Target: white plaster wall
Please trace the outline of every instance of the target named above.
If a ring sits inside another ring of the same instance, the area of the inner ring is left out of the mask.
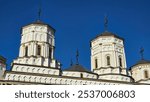
[[[103,75],[99,76],[99,79],[110,80],[118,81],[129,82],[133,82],[133,81],[130,77],[121,75]]]
[[[81,74],[82,74],[84,79],[85,78],[97,79],[97,75],[88,73],[87,72],[83,72],[69,71],[63,71],[62,76],[66,76],[75,77],[81,78]]]
[[[60,68],[60,63],[58,62],[54,59],[45,58],[41,57],[30,57],[26,58],[25,57],[21,58],[18,58],[13,61],[13,63],[24,64],[35,65],[48,67],[59,68]]]
[[[42,67],[30,66],[25,65],[27,66],[25,66],[21,65],[23,66],[19,65],[14,65],[12,69],[12,71],[20,72],[33,73],[46,74],[55,75],[59,75],[60,71],[58,69],[46,68]]]
[[[109,67],[105,67],[107,68],[102,68],[94,70],[93,72],[99,74],[99,75],[108,74],[120,74],[127,75],[127,72],[125,68],[118,68],[120,67],[115,68]]]

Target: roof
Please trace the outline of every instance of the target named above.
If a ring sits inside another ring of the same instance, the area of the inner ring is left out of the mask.
[[[148,60],[141,59],[141,60],[136,63],[136,65],[139,64],[145,64],[150,63],[150,61]]]
[[[130,71],[132,67],[140,64],[150,64],[150,61],[148,60],[142,59],[140,60],[135,64],[131,67],[129,69]]]
[[[73,65],[64,71],[71,71],[84,72],[88,72],[92,73],[93,72],[89,71],[81,65],[77,64]]]
[[[30,24],[34,24],[45,25],[49,25],[39,20],[36,21]]]
[[[48,24],[45,23],[39,20],[36,21],[25,26],[24,27],[28,26],[29,25],[35,24],[40,25],[46,25],[47,26],[53,30],[54,30],[55,33],[56,30]]]
[[[111,32],[106,31],[96,36],[96,38],[97,38],[101,36],[113,36],[119,39],[124,40],[124,38],[120,37],[117,35]],[[94,37],[93,41],[95,39]]]

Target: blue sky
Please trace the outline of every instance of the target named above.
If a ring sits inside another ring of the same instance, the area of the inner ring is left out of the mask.
[[[70,59],[72,58],[75,64],[76,49],[78,49],[80,54],[79,59],[79,63],[90,70],[90,40],[96,36],[104,31],[104,16],[107,12],[108,18],[108,31],[115,33],[119,36],[123,37],[125,40],[125,49],[126,53],[127,65],[129,67],[136,63],[140,58],[139,50],[142,45],[145,49],[144,54],[144,59],[150,59],[150,54],[149,56],[150,48],[150,5],[149,7],[150,1],[148,0],[42,0],[42,13],[41,20],[44,22],[49,24],[56,29],[56,41],[55,58],[59,60],[63,64],[62,68],[68,68],[70,65]],[[21,27],[25,25],[29,24],[37,20],[39,0],[0,0],[0,55],[4,56],[7,60],[7,66],[9,70],[12,60],[18,57],[20,41],[21,36],[20,31]]]

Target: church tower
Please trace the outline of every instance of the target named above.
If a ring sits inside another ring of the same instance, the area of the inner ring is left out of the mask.
[[[21,28],[21,41],[19,53],[19,57],[12,62],[12,71],[17,72],[24,73],[28,73],[45,74],[60,75],[60,63],[54,58],[55,40],[55,29],[53,28],[49,25],[44,23],[39,20],[37,21],[32,23]]]
[[[55,43],[54,44],[55,37],[54,39],[55,28],[54,30],[51,26],[40,21],[39,21],[32,23],[26,26],[22,27],[21,42],[19,54],[19,58],[18,56],[17,60],[14,60],[14,63],[27,64],[42,66],[48,67],[52,67],[56,68],[60,67],[58,62],[54,59],[54,53]]]
[[[99,35],[91,41],[91,65],[92,71],[100,75],[101,79],[107,79],[109,80],[114,78],[114,76],[112,78],[112,74],[115,75],[123,74],[124,75],[128,75],[127,71],[126,70],[126,60],[124,46],[124,39],[113,33],[107,31],[107,22],[108,24],[107,18],[105,18],[105,22],[104,27],[105,25],[105,31]],[[106,75],[108,76],[103,76]],[[118,75],[117,77],[118,79]],[[116,78],[116,76],[115,77]]]
[[[104,67],[120,67],[122,70],[122,68],[126,68],[126,61],[124,47],[124,42],[123,38],[121,38],[118,36],[110,32],[106,31],[104,32],[96,37],[96,38],[91,41],[91,64],[92,70],[93,70]]]

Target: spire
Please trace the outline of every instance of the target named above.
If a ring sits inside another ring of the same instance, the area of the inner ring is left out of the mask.
[[[71,67],[73,64],[73,62],[71,58],[70,65]]]
[[[142,47],[140,48],[141,60],[145,59],[144,58],[144,48]]]
[[[41,7],[42,3],[41,0],[39,0],[39,4],[38,13],[38,21],[42,20],[41,19],[41,11],[42,13]]]
[[[78,66],[79,63],[79,59],[78,61],[79,56],[79,52],[77,48],[76,55],[76,63]]]
[[[108,17],[109,16],[105,15],[104,20],[104,30],[107,31],[108,29]]]

